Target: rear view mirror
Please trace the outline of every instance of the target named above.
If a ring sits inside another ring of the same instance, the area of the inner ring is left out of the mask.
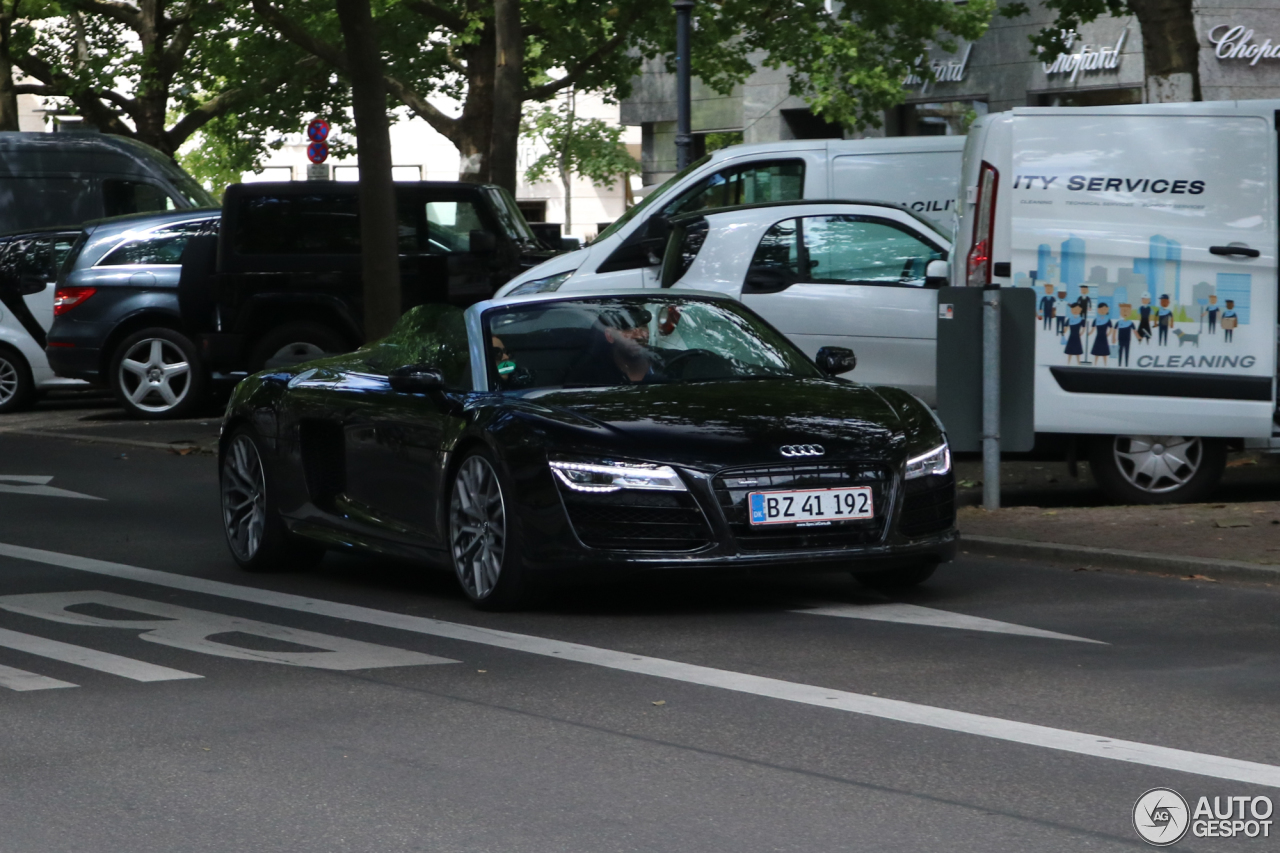
[[[925,283],[927,287],[943,287],[949,285],[950,267],[948,260],[930,260],[926,268],[926,278]]]
[[[855,353],[850,349],[842,347],[824,346],[819,349],[815,357],[816,364],[824,373],[830,376],[834,376],[851,371],[856,367],[857,362]]]
[[[469,234],[469,252],[473,254],[488,254],[494,252],[497,246],[497,242],[495,237],[492,233],[482,230],[472,230]]]

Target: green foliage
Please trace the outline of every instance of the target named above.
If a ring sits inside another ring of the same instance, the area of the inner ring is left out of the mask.
[[[1120,16],[1134,13],[1126,0],[1043,0],[1043,6],[1056,13],[1056,19],[1052,25],[1029,38],[1033,46],[1030,52],[1042,61],[1050,63],[1069,49],[1064,36],[1077,31],[1082,24],[1089,23],[1102,16]],[[1030,13],[1025,3],[1015,2],[1001,9],[1001,14],[1011,18]]]
[[[728,131],[726,132],[709,133],[704,135],[704,140],[705,152],[709,153],[734,145],[741,144],[744,140],[744,135],[742,131]]]
[[[640,172],[640,165],[627,151],[622,141],[623,128],[597,119],[583,119],[575,115],[571,99],[566,99],[558,105],[542,107],[527,113],[522,126],[522,134],[543,143],[549,149],[526,169],[526,179],[534,183],[560,176],[562,172],[586,177],[598,186],[608,185],[622,175]]]

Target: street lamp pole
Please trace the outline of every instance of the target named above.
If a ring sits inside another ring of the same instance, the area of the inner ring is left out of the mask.
[[[690,47],[691,15],[695,0],[674,0],[672,5],[677,14],[677,36],[676,40],[677,66],[677,128],[676,133],[677,169],[683,169],[691,163],[693,139],[691,131],[691,66]]]

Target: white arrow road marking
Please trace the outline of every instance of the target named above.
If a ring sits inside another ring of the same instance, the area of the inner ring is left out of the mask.
[[[29,691],[75,687],[78,685],[14,668],[0,665],[0,686],[16,691]]]
[[[1088,643],[1107,644],[1100,641],[994,620],[903,603],[869,603],[820,606],[790,611],[804,614],[859,619],[1017,635]]]
[[[0,493],[11,493],[23,495],[57,497],[96,500],[106,499],[46,485],[54,478],[52,476],[34,475],[0,475]]]
[[[209,580],[14,545],[0,543],[0,555],[111,577],[450,639],[517,651],[802,704],[1100,758],[1280,788],[1280,767],[1266,764],[1066,730],[886,698],[838,690],[520,634],[477,627]]]
[[[0,628],[0,646],[108,673],[141,682],[147,682],[202,678],[202,676],[181,671],[75,645]]]

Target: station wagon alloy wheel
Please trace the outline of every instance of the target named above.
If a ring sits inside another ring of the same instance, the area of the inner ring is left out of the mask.
[[[7,404],[18,394],[19,386],[19,376],[16,366],[0,352],[0,406]]]
[[[1202,440],[1198,437],[1168,436],[1116,436],[1114,452],[1117,467],[1129,484],[1142,491],[1157,494],[1175,491],[1186,485],[1198,471],[1203,455]]]
[[[190,392],[192,367],[186,356],[173,342],[158,338],[139,340],[127,350],[119,363],[117,380],[122,391],[132,405],[143,412],[161,413],[168,412],[178,407]]]
[[[245,434],[239,434],[232,442],[224,458],[222,476],[222,503],[224,524],[229,545],[238,559],[247,563],[257,555],[261,545],[266,518],[266,484],[261,458],[252,440]]]
[[[491,594],[499,581],[507,540],[506,514],[501,487],[496,473],[489,461],[480,455],[472,455],[462,463],[456,477],[450,505],[450,543],[458,578],[468,595],[476,600],[485,599]]]

